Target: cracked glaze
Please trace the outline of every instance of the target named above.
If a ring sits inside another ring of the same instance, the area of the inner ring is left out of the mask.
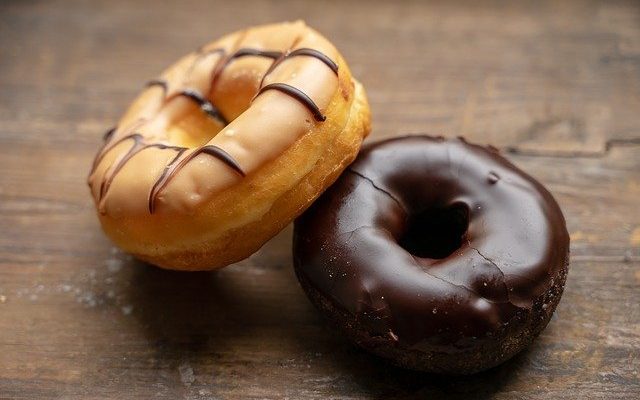
[[[489,337],[507,326],[512,319],[526,314],[553,284],[553,280],[565,267],[568,255],[569,241],[564,218],[556,202],[544,187],[500,156],[495,149],[469,144],[462,139],[446,139],[423,136],[413,136],[384,141],[366,148],[346,173],[295,223],[294,250],[296,269],[301,278],[340,308],[354,315],[356,323],[375,336],[385,336],[413,347],[456,344],[460,348],[479,338]],[[443,259],[420,258],[409,253],[398,244],[412,216],[429,209],[450,207],[464,205],[468,211],[469,225],[460,248]]]

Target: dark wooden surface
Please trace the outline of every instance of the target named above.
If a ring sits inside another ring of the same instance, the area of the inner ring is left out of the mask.
[[[559,398],[640,399],[640,6],[638,2],[386,2],[378,1],[348,2],[180,1],[4,1],[0,2],[0,398],[41,399],[119,399],[132,398],[245,399],[486,398],[509,399]],[[216,273],[173,273],[139,263],[115,249],[101,233],[84,180],[103,131],[112,125],[144,82],[186,52],[219,35],[248,25],[303,17],[335,42],[368,90],[374,117],[373,140],[411,131],[460,136],[501,147],[514,162],[547,184],[564,209],[572,239],[572,263],[565,294],[549,327],[531,347],[511,361],[491,371],[467,378],[445,378],[400,370],[353,347],[329,328],[304,296],[292,273],[289,228],[249,259]]]

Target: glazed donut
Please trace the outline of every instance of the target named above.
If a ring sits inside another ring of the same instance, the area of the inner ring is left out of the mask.
[[[254,252],[295,218],[326,188],[355,157],[370,128],[369,108],[363,88],[352,76],[343,58],[329,41],[301,21],[254,27],[228,35],[184,57],[147,85],[116,126],[105,135],[103,146],[96,155],[88,181],[103,229],[119,247],[139,258],[161,267],[185,270],[213,269],[241,260]]]
[[[543,186],[499,155],[497,150],[467,143],[462,139],[447,139],[422,136],[412,136],[388,140],[367,147],[337,181],[294,224],[294,264],[299,281],[314,304],[361,346],[404,367],[437,373],[466,374],[490,368],[510,358],[533,340],[547,324],[561,296],[568,268],[569,239],[561,209]]]

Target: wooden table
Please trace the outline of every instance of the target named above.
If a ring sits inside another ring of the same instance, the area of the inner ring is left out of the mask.
[[[0,6],[0,398],[41,399],[114,399],[137,398],[237,399],[492,398],[505,399],[564,398],[640,399],[640,4],[631,2],[432,3],[367,1],[317,3],[245,1],[212,2],[192,0],[177,2],[109,0],[85,1],[1,1]],[[163,271],[136,261],[114,248],[101,232],[84,179],[103,132],[114,123],[142,84],[184,53],[221,34],[253,24],[302,17],[332,39],[350,62],[353,72],[367,87],[374,117],[373,140],[413,131],[458,136],[500,147],[511,160],[546,184],[564,209],[572,239],[571,269],[564,297],[550,325],[532,346],[514,359],[493,370],[470,377],[447,378],[400,370],[355,348],[325,323],[297,285],[290,262],[290,227],[247,260],[215,273],[180,273]]]

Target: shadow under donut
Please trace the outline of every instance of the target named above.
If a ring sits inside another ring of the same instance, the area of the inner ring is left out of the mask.
[[[289,227],[248,260],[214,272],[181,272],[164,270],[134,260],[126,297],[135,310],[132,314],[138,321],[157,368],[179,369],[181,363],[188,362],[196,371],[202,384],[227,383],[233,373],[253,373],[253,369],[276,365],[298,370],[301,375],[330,376],[332,387],[341,392],[365,393],[373,398],[395,398],[399,399],[422,398],[489,398],[507,384],[527,362],[527,350],[504,364],[488,371],[468,377],[439,376],[401,369],[356,347],[330,325],[310,303],[296,280],[291,263],[291,230]],[[301,381],[290,385],[310,385]],[[292,372],[283,370],[283,377]]]
[[[329,364],[335,379],[332,383],[342,388],[346,388],[349,393],[366,393],[370,398],[393,399],[489,399],[513,382],[524,369],[530,369],[538,347],[535,342],[513,358],[494,368],[468,376],[459,376],[432,374],[401,368],[382,358],[367,352],[349,341],[338,329],[333,327],[330,322],[320,317],[316,309],[312,310],[319,316],[317,330],[321,340],[312,341],[304,337],[297,337],[301,343],[305,343],[310,352],[321,352],[326,355],[324,361]]]
[[[287,305],[300,291],[291,271],[290,250],[291,230],[287,229],[273,239],[254,255],[248,259],[220,270],[201,272],[185,272],[164,270],[139,261],[133,261],[131,274],[125,297],[133,309],[132,316],[136,318],[146,340],[148,348],[161,363],[174,365],[181,360],[207,364],[222,357],[232,362],[245,357],[250,348],[260,348],[263,342],[274,344],[272,333],[277,332],[280,340],[285,340],[289,325],[296,325],[301,312],[287,312]]]

